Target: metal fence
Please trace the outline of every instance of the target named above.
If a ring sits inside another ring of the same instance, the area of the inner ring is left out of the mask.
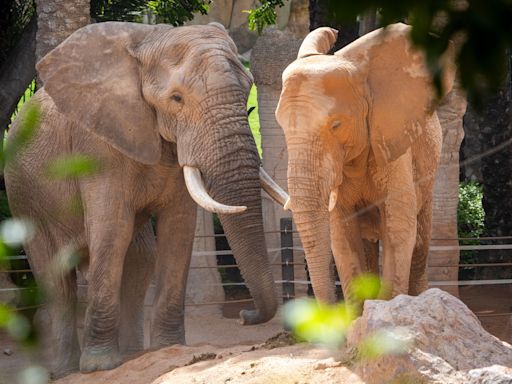
[[[304,279],[296,278],[294,269],[298,266],[306,269],[307,265],[304,258],[304,251],[302,247],[294,244],[294,235],[298,233],[292,229],[292,220],[284,217],[281,221],[280,230],[266,232],[280,235],[280,248],[267,249],[271,260],[271,266],[280,268],[281,278],[275,280],[275,284],[280,285],[282,293],[281,299],[285,302],[296,297],[296,290],[297,286],[311,285],[309,278]],[[470,251],[476,252],[474,256],[478,259],[483,251],[495,251],[512,250],[512,236],[502,237],[483,238],[473,239],[462,238],[454,239],[432,239],[436,240],[451,240],[466,241],[470,240],[483,242],[500,241],[510,242],[510,244],[482,244],[451,246],[433,245],[429,248],[433,251],[445,251],[449,250]],[[461,280],[451,281],[429,281],[430,287],[499,285],[512,284],[512,279],[504,278],[502,279]],[[510,268],[512,276],[512,262],[479,262],[475,263],[463,263],[438,265],[434,267],[465,268]],[[224,305],[227,304],[252,302],[251,297],[233,300],[215,301],[200,303],[186,303],[186,306]],[[220,256],[232,255],[231,250],[219,250],[215,251],[194,251],[191,257]],[[31,272],[27,262],[27,267],[15,269],[0,269],[0,273],[18,274],[28,277]],[[205,266],[192,266],[191,269],[232,269],[239,268],[235,262],[229,265]],[[221,287],[246,287],[243,281],[237,282],[220,282]],[[480,314],[479,317],[500,316],[511,316],[512,312],[503,312],[505,313]],[[0,288],[0,292],[5,291],[20,291],[31,288],[17,287],[19,288]],[[9,256],[9,260],[26,260],[26,255]],[[224,237],[224,234],[217,234],[212,237]],[[26,306],[17,310],[29,309]],[[197,236],[204,238],[213,236]],[[85,288],[85,284],[78,287]],[[339,280],[336,285],[340,285]]]

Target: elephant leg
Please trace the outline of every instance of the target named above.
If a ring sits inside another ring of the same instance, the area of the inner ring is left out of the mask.
[[[125,201],[112,199],[101,201],[88,199],[86,194],[86,223],[90,260],[87,276],[88,284],[88,304],[85,316],[83,347],[80,363],[80,372],[88,372],[111,369],[121,364],[118,339],[120,320],[120,295],[121,281],[125,256],[133,236],[134,226],[134,216],[132,211],[126,207]],[[87,191],[94,191],[94,188],[88,188]]]
[[[76,312],[77,292],[76,273],[74,269],[68,270],[58,267],[66,263],[58,262],[59,253],[66,244],[66,238],[61,234],[55,234],[51,228],[46,228],[37,232],[33,239],[25,247],[33,274],[40,287],[45,291],[46,300],[43,307],[39,308],[34,318],[35,325],[42,338],[43,358],[49,368],[52,378],[59,378],[79,369],[80,350],[76,327]]]
[[[395,179],[388,180],[388,195],[381,209],[381,229],[383,248],[383,269],[382,278],[383,282],[381,296],[386,298],[408,293],[412,257],[417,231],[416,197],[411,170],[410,174],[405,172]]]
[[[330,222],[331,234],[331,245],[335,262],[341,282],[344,296],[346,301],[355,303],[355,299],[350,291],[353,278],[362,273],[363,269],[361,261],[365,259],[365,254],[356,214],[353,209],[349,210],[338,207],[331,212]]]
[[[184,307],[187,279],[189,270],[195,231],[197,206],[190,197],[183,182],[178,188],[175,201],[158,215],[157,230],[157,243],[158,251],[155,269],[156,275],[156,289],[153,307],[151,333],[151,348],[179,344],[185,344]]]
[[[128,355],[144,350],[144,301],[147,289],[153,273],[156,256],[156,246],[155,237],[151,223],[149,222],[144,225],[136,232],[127,252],[124,264],[122,281],[121,286],[121,314],[119,336],[119,345],[121,354]]]
[[[418,214],[418,218],[417,223],[418,227],[417,232],[416,243],[414,248],[411,266],[411,271],[409,281],[409,295],[418,295],[428,288],[428,281],[427,266],[430,242],[432,233],[432,198],[429,198],[423,205]]]

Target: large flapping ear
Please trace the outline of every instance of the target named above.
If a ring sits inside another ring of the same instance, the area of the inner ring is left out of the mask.
[[[138,60],[131,55],[132,48],[143,40],[154,28],[147,25],[127,23],[107,22],[87,26],[78,30],[43,58],[37,65],[38,72],[44,84],[44,88],[54,101],[59,111],[82,127],[95,133],[111,145],[129,157],[144,164],[154,164],[159,161],[161,152],[160,136],[157,129],[155,113],[143,98],[140,71]]]
[[[327,27],[321,27],[314,30],[307,35],[301,45],[297,57],[298,59],[314,55],[327,54],[332,47],[335,43],[337,39],[338,31],[335,29]]]
[[[425,64],[424,56],[412,47],[409,39],[410,27],[399,23],[372,32],[362,37],[334,54],[348,60],[356,66],[367,85],[367,98],[369,106],[368,122],[371,147],[378,165],[384,165],[400,157],[422,133],[427,119],[434,110],[435,93],[430,74]],[[451,71],[444,82],[445,91],[449,92],[453,78]]]

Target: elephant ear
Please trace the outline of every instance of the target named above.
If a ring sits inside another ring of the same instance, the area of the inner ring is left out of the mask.
[[[368,123],[371,147],[378,165],[382,166],[400,157],[422,133],[427,120],[434,109],[435,94],[431,77],[425,63],[423,55],[412,47],[409,40],[410,26],[399,23],[372,32],[362,37],[338,51],[335,55],[347,59],[355,65],[367,86],[367,95],[369,107]],[[453,70],[446,72],[443,87],[446,93],[453,85]]]
[[[314,55],[323,55],[328,53],[337,40],[338,32],[337,30],[329,27],[321,27],[314,30],[307,35],[301,45],[297,57],[299,59]]]
[[[37,69],[46,91],[52,98],[59,111],[78,125],[96,134],[122,153],[135,160],[145,164],[154,164],[159,161],[161,152],[161,143],[156,123],[155,113],[143,98],[139,62],[131,53],[134,47],[144,39],[155,28],[147,25],[111,22],[88,25],[78,30],[43,58],[37,65]]]

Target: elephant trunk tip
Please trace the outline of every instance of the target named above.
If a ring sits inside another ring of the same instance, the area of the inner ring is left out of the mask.
[[[273,318],[277,311],[277,304],[273,307],[266,311],[254,310],[241,310],[239,314],[240,318],[239,322],[243,325],[254,325],[267,322]]]

